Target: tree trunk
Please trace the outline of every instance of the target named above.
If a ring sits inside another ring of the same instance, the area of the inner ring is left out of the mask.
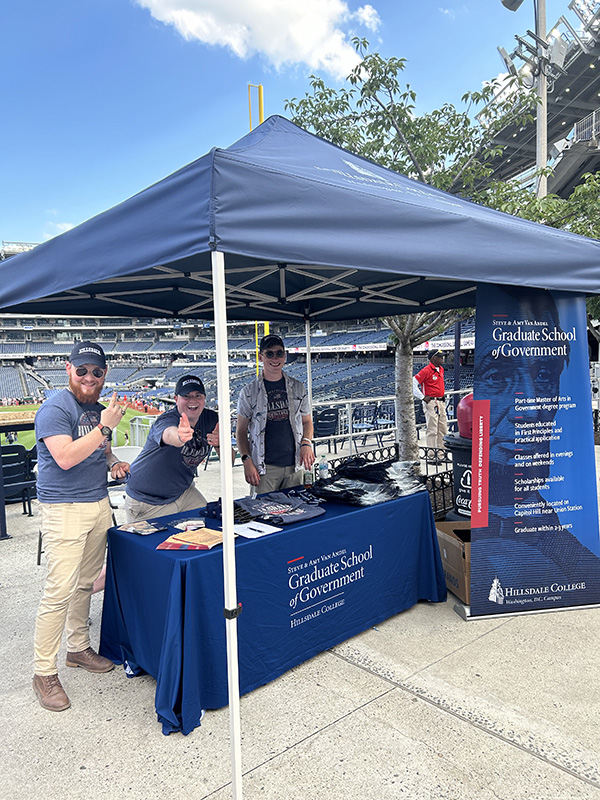
[[[395,349],[395,390],[396,424],[398,429],[399,455],[400,460],[418,460],[418,445],[412,383],[413,373],[413,357],[411,344],[399,340]]]

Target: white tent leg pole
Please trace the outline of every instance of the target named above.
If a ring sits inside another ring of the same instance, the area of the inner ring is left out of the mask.
[[[309,403],[312,411],[312,403],[313,399],[312,394],[312,370],[311,357],[310,334],[310,320],[306,318],[305,323],[306,353],[307,383],[307,388]]]
[[[225,609],[231,611],[237,608],[233,505],[233,485],[232,462],[230,457],[231,447],[230,403],[225,281],[225,268],[224,253],[212,252],[212,271],[218,389],[220,462],[223,535],[223,560]],[[237,628],[237,618],[233,617],[226,620],[227,653],[232,783],[232,796],[234,800],[242,800],[241,737]]]

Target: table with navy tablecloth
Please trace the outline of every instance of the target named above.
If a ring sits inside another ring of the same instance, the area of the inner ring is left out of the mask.
[[[237,538],[235,543],[237,596],[244,609],[237,620],[239,656],[240,692],[244,694],[272,680],[311,657],[424,600],[442,602],[447,596],[429,495],[426,491],[362,509],[327,502],[325,515],[288,526],[276,533],[254,540]],[[182,731],[185,735],[199,725],[203,710],[222,707],[228,703],[222,545],[208,550],[156,550],[157,545],[175,531],[171,528],[145,537],[113,528],[109,532],[109,550],[100,647],[101,654],[124,666],[129,676],[147,673],[157,679],[155,708],[164,733]],[[194,516],[188,513],[161,519],[164,523]]]

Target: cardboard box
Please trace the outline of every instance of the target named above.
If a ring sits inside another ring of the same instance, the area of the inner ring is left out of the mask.
[[[452,521],[436,522],[436,528],[447,588],[468,606],[470,602],[470,593],[471,521]]]

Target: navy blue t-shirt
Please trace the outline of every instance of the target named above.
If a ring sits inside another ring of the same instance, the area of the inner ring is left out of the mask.
[[[66,470],[61,469],[51,455],[44,441],[46,437],[57,435],[69,435],[74,441],[89,433],[100,421],[100,414],[104,406],[98,403],[90,404],[80,403],[69,389],[65,389],[43,403],[35,417],[35,429],[38,446],[38,465],[37,496],[41,503],[61,503],[96,502],[107,496],[107,462],[105,453],[106,439],[101,440],[95,451],[82,462]]]
[[[278,466],[290,466],[295,464],[295,441],[289,417],[289,405],[284,376],[279,381],[271,381],[264,379],[264,383],[267,394],[267,419],[265,431],[265,463]]]
[[[192,483],[197,466],[206,458],[210,450],[206,436],[213,431],[218,421],[217,412],[205,408],[194,427],[194,437],[181,448],[162,444],[162,434],[166,428],[179,425],[181,417],[177,409],[173,408],[159,416],[152,426],[143,449],[131,465],[130,476],[127,482],[126,491],[129,496],[136,500],[154,505],[163,505],[175,501]]]

